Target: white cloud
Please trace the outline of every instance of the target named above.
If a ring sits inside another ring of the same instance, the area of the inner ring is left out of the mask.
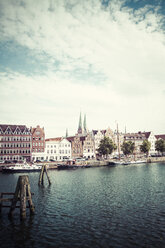
[[[41,121],[47,128],[51,134],[64,133],[67,126],[74,133],[77,125],[73,119],[76,114],[77,122],[80,109],[87,113],[90,128],[104,128],[109,125],[114,125],[116,119],[121,122],[121,126],[127,125],[134,130],[137,128],[141,129],[145,128],[163,132],[164,128],[162,118],[164,98],[163,94],[165,73],[164,67],[165,63],[165,54],[164,35],[160,28],[161,16],[157,14],[158,8],[153,13],[148,6],[133,12],[127,7],[122,10],[120,1],[112,1],[107,8],[102,8],[99,1],[63,1],[27,1],[21,4],[24,1],[13,1],[9,0],[0,3],[2,11],[0,36],[2,40],[14,40],[19,44],[29,48],[39,60],[48,65],[48,69],[43,76],[26,76],[22,74],[9,72],[7,78],[2,75],[0,84],[1,92],[1,110],[6,121],[23,121],[37,125]],[[59,64],[57,68],[54,64],[57,60]],[[75,70],[79,70],[77,78]],[[11,113],[17,113],[17,117]],[[9,79],[13,75],[13,80]],[[27,113],[22,114],[23,110]]]

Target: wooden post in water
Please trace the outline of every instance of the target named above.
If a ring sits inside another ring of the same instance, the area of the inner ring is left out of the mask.
[[[0,201],[0,213],[1,215],[2,206],[2,202]],[[2,198],[2,193],[0,193],[0,200]]]
[[[46,164],[44,165],[43,165],[40,173],[38,185],[42,185],[41,184],[43,185],[44,181],[44,172],[45,172],[50,186],[51,182],[48,175],[47,168]]]
[[[26,201],[28,200],[29,207],[30,209],[30,213],[33,214],[34,212],[34,206],[32,202],[31,194],[30,189],[30,185],[28,176],[20,176],[18,180],[16,188],[10,209],[9,214],[10,218],[12,216],[13,212],[14,211],[16,207],[17,201],[20,201],[20,215],[21,219],[25,219],[26,217]]]

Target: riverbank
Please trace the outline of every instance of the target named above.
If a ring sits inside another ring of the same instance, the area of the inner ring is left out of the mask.
[[[97,167],[108,166],[110,162],[117,162],[117,160],[104,160],[100,161],[96,160],[86,160],[84,161],[80,161],[76,162],[77,167],[85,166],[88,167],[88,166],[91,167]],[[38,163],[38,165],[48,164],[46,165],[48,165],[48,169],[51,170],[58,169],[58,164],[66,164],[63,162],[41,162],[43,163]],[[165,156],[161,157],[149,157],[146,161],[146,163],[154,163],[165,162]],[[3,167],[6,166],[10,166],[14,164],[0,164],[0,172],[1,172]]]
[[[161,162],[165,162],[165,156],[161,157],[150,157],[147,159],[147,163],[154,163]]]

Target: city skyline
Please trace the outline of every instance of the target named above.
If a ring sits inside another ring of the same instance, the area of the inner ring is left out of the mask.
[[[68,128],[68,135],[74,135],[77,131],[80,112],[87,117],[86,123],[89,130],[96,129],[105,129],[109,127],[115,130],[117,121],[120,130],[124,132],[126,126],[128,132],[152,131],[156,134],[164,134],[164,117],[165,91],[164,84],[165,72],[164,68],[165,62],[164,24],[165,2],[161,1],[139,1],[94,1],[61,0],[49,1],[14,1],[8,0],[0,2],[0,102],[1,124],[20,124],[35,127],[39,125],[45,128],[46,138],[64,136]]]

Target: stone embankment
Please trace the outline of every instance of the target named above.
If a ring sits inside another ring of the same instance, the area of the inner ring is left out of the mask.
[[[149,157],[147,160],[148,163],[163,162],[165,162],[165,156],[161,157]]]

